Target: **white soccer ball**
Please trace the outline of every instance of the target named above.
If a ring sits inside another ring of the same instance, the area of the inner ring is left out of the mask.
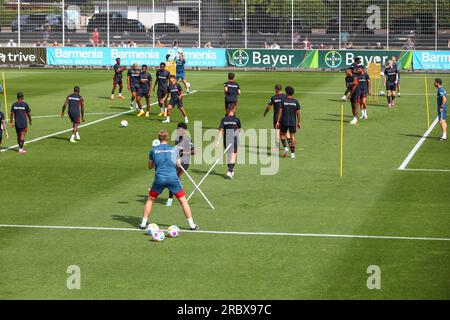
[[[178,48],[178,53],[180,54],[184,53],[183,52],[182,48]]]
[[[125,127],[123,128],[128,127],[128,122],[126,120],[122,120],[121,123],[121,127]]]
[[[146,230],[147,234],[152,235],[154,234],[152,233],[158,232],[160,231],[158,224],[152,223],[148,225]]]
[[[167,236],[173,238],[175,238],[179,236],[180,232],[179,226],[173,225],[169,227],[168,226],[167,232]]]
[[[152,147],[156,147],[160,145],[160,141],[158,139],[154,139],[156,140],[153,140],[152,145]]]
[[[157,231],[153,233],[152,232],[152,237],[154,241],[160,242],[164,240],[165,238],[165,236],[163,231]]]
[[[385,92],[384,91],[380,91],[379,94],[379,96],[384,96],[385,94]]]

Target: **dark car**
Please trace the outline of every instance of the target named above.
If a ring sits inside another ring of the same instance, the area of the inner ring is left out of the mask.
[[[330,18],[326,27],[326,34],[339,34],[339,18],[338,16],[334,16]]]
[[[367,27],[367,20],[362,18],[357,18],[352,21],[351,26],[350,33],[355,34],[374,34],[374,30]]]
[[[107,30],[108,16],[106,13],[97,13],[92,16],[89,21],[87,27],[87,31],[89,32],[93,32],[95,28],[96,29],[100,32],[100,31],[104,32]],[[124,19],[121,13],[117,12],[112,12],[110,13],[109,14],[109,22],[110,26],[115,23],[114,22],[115,20],[119,20]]]
[[[147,30],[146,28],[140,21],[132,19],[127,19],[127,26],[125,31],[132,32],[146,32]]]
[[[244,32],[244,20],[240,18],[230,18],[226,20],[225,21],[224,28],[224,32],[227,33],[236,33],[240,34]]]
[[[149,33],[152,33],[153,31],[157,33],[178,33],[180,32],[179,27],[172,23],[156,23],[149,29]]]
[[[12,32],[14,32],[18,31],[18,19],[16,19],[11,22],[11,28]],[[20,25],[23,26],[25,22],[29,16],[30,15],[20,15]]]
[[[31,14],[21,25],[21,30],[25,32],[41,32],[45,26],[50,26],[53,31],[62,31],[62,23],[61,18],[54,14],[49,14],[41,13],[39,14]]]
[[[416,13],[411,16],[403,17],[392,19],[389,23],[389,32],[392,34],[409,34],[413,33],[422,34],[435,34],[435,18],[433,14],[429,13]]]

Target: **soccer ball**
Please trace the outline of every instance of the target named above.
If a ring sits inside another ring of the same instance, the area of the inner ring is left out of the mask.
[[[158,225],[154,223],[152,223],[148,225],[146,230],[147,234],[152,235],[154,235],[152,234],[160,231],[160,230]]]
[[[160,145],[160,141],[158,139],[154,139],[156,140],[153,140],[152,145],[152,147],[156,147]]]
[[[124,127],[128,127],[128,122],[126,120],[122,120],[121,123],[121,127],[126,128]]]
[[[180,230],[178,226],[174,225],[173,225],[169,227],[168,226],[167,233],[168,237],[174,238],[179,236]]]
[[[379,94],[379,96],[384,96],[385,94],[385,92],[384,91],[380,91]]]
[[[152,233],[152,237],[154,241],[160,242],[164,240],[165,238],[164,232],[159,230],[157,231]]]
[[[183,52],[182,48],[178,48],[178,53],[180,54],[184,53]]]

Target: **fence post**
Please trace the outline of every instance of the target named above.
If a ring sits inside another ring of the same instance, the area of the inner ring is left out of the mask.
[[[62,45],[64,48],[65,44],[65,0],[62,0]]]
[[[17,3],[17,12],[18,30],[18,45],[20,48],[21,44],[21,24],[20,13],[21,11],[20,0],[18,0]]]
[[[435,51],[439,50],[438,49],[438,0],[436,0],[435,3]]]
[[[387,0],[387,11],[386,9],[387,15],[387,24],[386,28],[387,32],[386,39],[387,42],[386,49],[389,50],[389,32],[390,34],[389,25],[389,0]]]
[[[153,49],[155,46],[155,4],[154,0],[152,0],[152,43]]]
[[[198,46],[200,49],[201,45],[201,0],[198,0],[198,11],[199,19],[198,36]]]
[[[247,31],[248,33],[247,16],[247,0],[244,0],[244,33],[245,33],[244,38],[244,47],[247,49],[248,44]]]
[[[341,51],[342,47],[342,0],[339,0],[339,20],[338,24],[339,40],[339,48]]]
[[[110,0],[107,0],[107,32],[107,47],[110,47]]]
[[[292,0],[291,3],[291,49],[294,49],[294,0]]]

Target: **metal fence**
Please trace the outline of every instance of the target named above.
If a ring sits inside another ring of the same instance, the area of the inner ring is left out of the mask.
[[[98,46],[121,47],[147,46],[154,47],[172,46],[193,47],[249,48],[378,49],[421,49],[450,50],[450,0],[132,0],[128,1],[118,0],[0,0],[0,46]]]

